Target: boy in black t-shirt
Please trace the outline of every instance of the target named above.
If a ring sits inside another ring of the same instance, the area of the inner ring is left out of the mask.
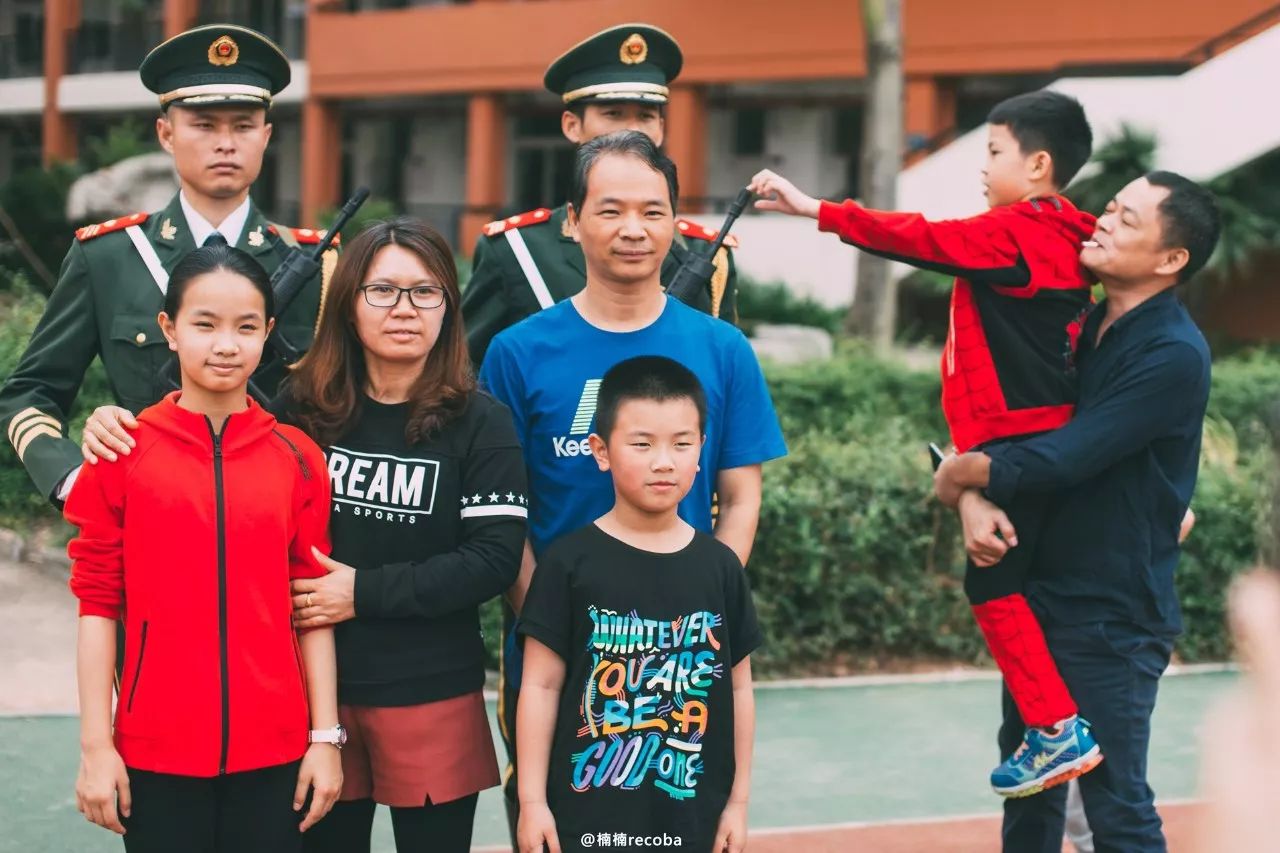
[[[745,572],[731,549],[679,519],[676,508],[694,481],[705,428],[706,406],[701,384],[689,370],[665,357],[643,356],[620,362],[602,378],[590,447],[600,468],[612,474],[615,506],[594,523],[562,538],[548,549],[533,579],[518,628],[525,638],[525,665],[517,718],[518,751],[521,757],[519,851],[574,851],[606,846],[615,851],[674,846],[700,853],[744,850],[755,710],[749,656],[761,640]]]

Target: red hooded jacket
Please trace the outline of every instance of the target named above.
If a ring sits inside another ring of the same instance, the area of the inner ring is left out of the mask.
[[[839,205],[823,201],[819,213],[819,227],[872,254],[956,277],[951,299],[949,331],[942,361],[944,411],[956,448],[962,452],[992,440],[1048,431],[1069,421],[1076,397],[1073,362],[1077,322],[1090,303],[1091,277],[1078,261],[1081,244],[1094,233],[1096,218],[1057,195],[996,207],[970,219],[930,222],[919,214],[868,210],[849,200]]]
[[[66,518],[80,530],[67,549],[72,560],[71,589],[80,601],[80,614],[124,619],[125,630],[124,666],[114,724],[115,745],[129,768],[204,778],[280,764],[299,759],[306,750],[309,715],[300,651],[292,622],[290,579],[324,575],[309,549],[314,545],[328,553],[329,482],[323,452],[298,429],[282,425],[255,403],[230,417],[217,437],[208,418],[177,406],[177,391],[140,414],[134,451],[116,462],[83,467],[65,506]]]

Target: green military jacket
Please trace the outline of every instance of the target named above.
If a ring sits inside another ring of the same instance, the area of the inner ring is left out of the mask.
[[[494,335],[549,305],[571,297],[585,288],[586,272],[582,248],[569,233],[566,207],[562,206],[552,210],[543,208],[490,223],[477,243],[473,258],[473,272],[463,295],[462,309],[472,361],[478,368]],[[693,307],[736,323],[736,273],[730,249],[723,246],[712,260],[717,269],[708,293]],[[691,220],[677,219],[677,236],[660,270],[663,285],[668,285],[690,251],[708,251],[714,234]],[[545,287],[545,292],[527,275],[516,248],[523,244]]]
[[[149,216],[136,215],[80,229],[62,265],[58,281],[19,365],[0,391],[0,423],[40,492],[52,498],[59,483],[83,461],[78,445],[67,438],[67,420],[85,373],[96,355],[101,358],[117,403],[135,413],[153,404],[171,390],[171,372],[164,369],[171,356],[157,321],[165,297],[125,225],[135,223],[154,250],[166,274],[195,246],[177,194],[164,210]],[[278,320],[288,340],[305,349],[312,341],[322,297],[322,274],[308,284]],[[252,205],[237,247],[248,252],[271,274],[282,262],[266,232],[272,224]],[[255,382],[272,394],[284,373],[278,362],[255,376]],[[275,227],[286,243],[319,242],[316,232]]]

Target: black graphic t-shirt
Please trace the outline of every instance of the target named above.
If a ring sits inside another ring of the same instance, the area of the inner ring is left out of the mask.
[[[735,768],[732,668],[759,645],[761,638],[746,576],[734,552],[712,537],[698,531],[685,549],[668,555],[639,550],[611,537],[593,524],[566,536],[550,547],[539,563],[520,618],[520,633],[537,639],[565,660],[566,670],[548,772],[548,799],[564,851],[587,849],[580,839],[608,834],[611,849],[640,849],[645,843],[630,839],[667,835],[670,845],[693,851],[708,851],[733,783]]]
[[[404,437],[410,404],[381,404],[364,397],[354,427],[325,450],[332,491],[330,527],[334,559],[356,568],[355,618],[335,626],[341,703],[371,706],[403,706],[449,698],[482,689],[484,653],[478,615],[478,605],[508,589],[517,576],[526,531],[527,501],[525,466],[508,409],[483,392],[473,392],[464,413],[425,440],[410,446]],[[285,396],[274,407],[288,423],[295,404]]]

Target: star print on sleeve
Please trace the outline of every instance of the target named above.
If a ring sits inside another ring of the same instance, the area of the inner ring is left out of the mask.
[[[474,494],[468,499],[465,495],[462,499],[463,507],[459,513],[462,519],[498,516],[510,516],[527,518],[528,514],[526,496],[512,491],[502,494],[495,491],[486,495]]]

